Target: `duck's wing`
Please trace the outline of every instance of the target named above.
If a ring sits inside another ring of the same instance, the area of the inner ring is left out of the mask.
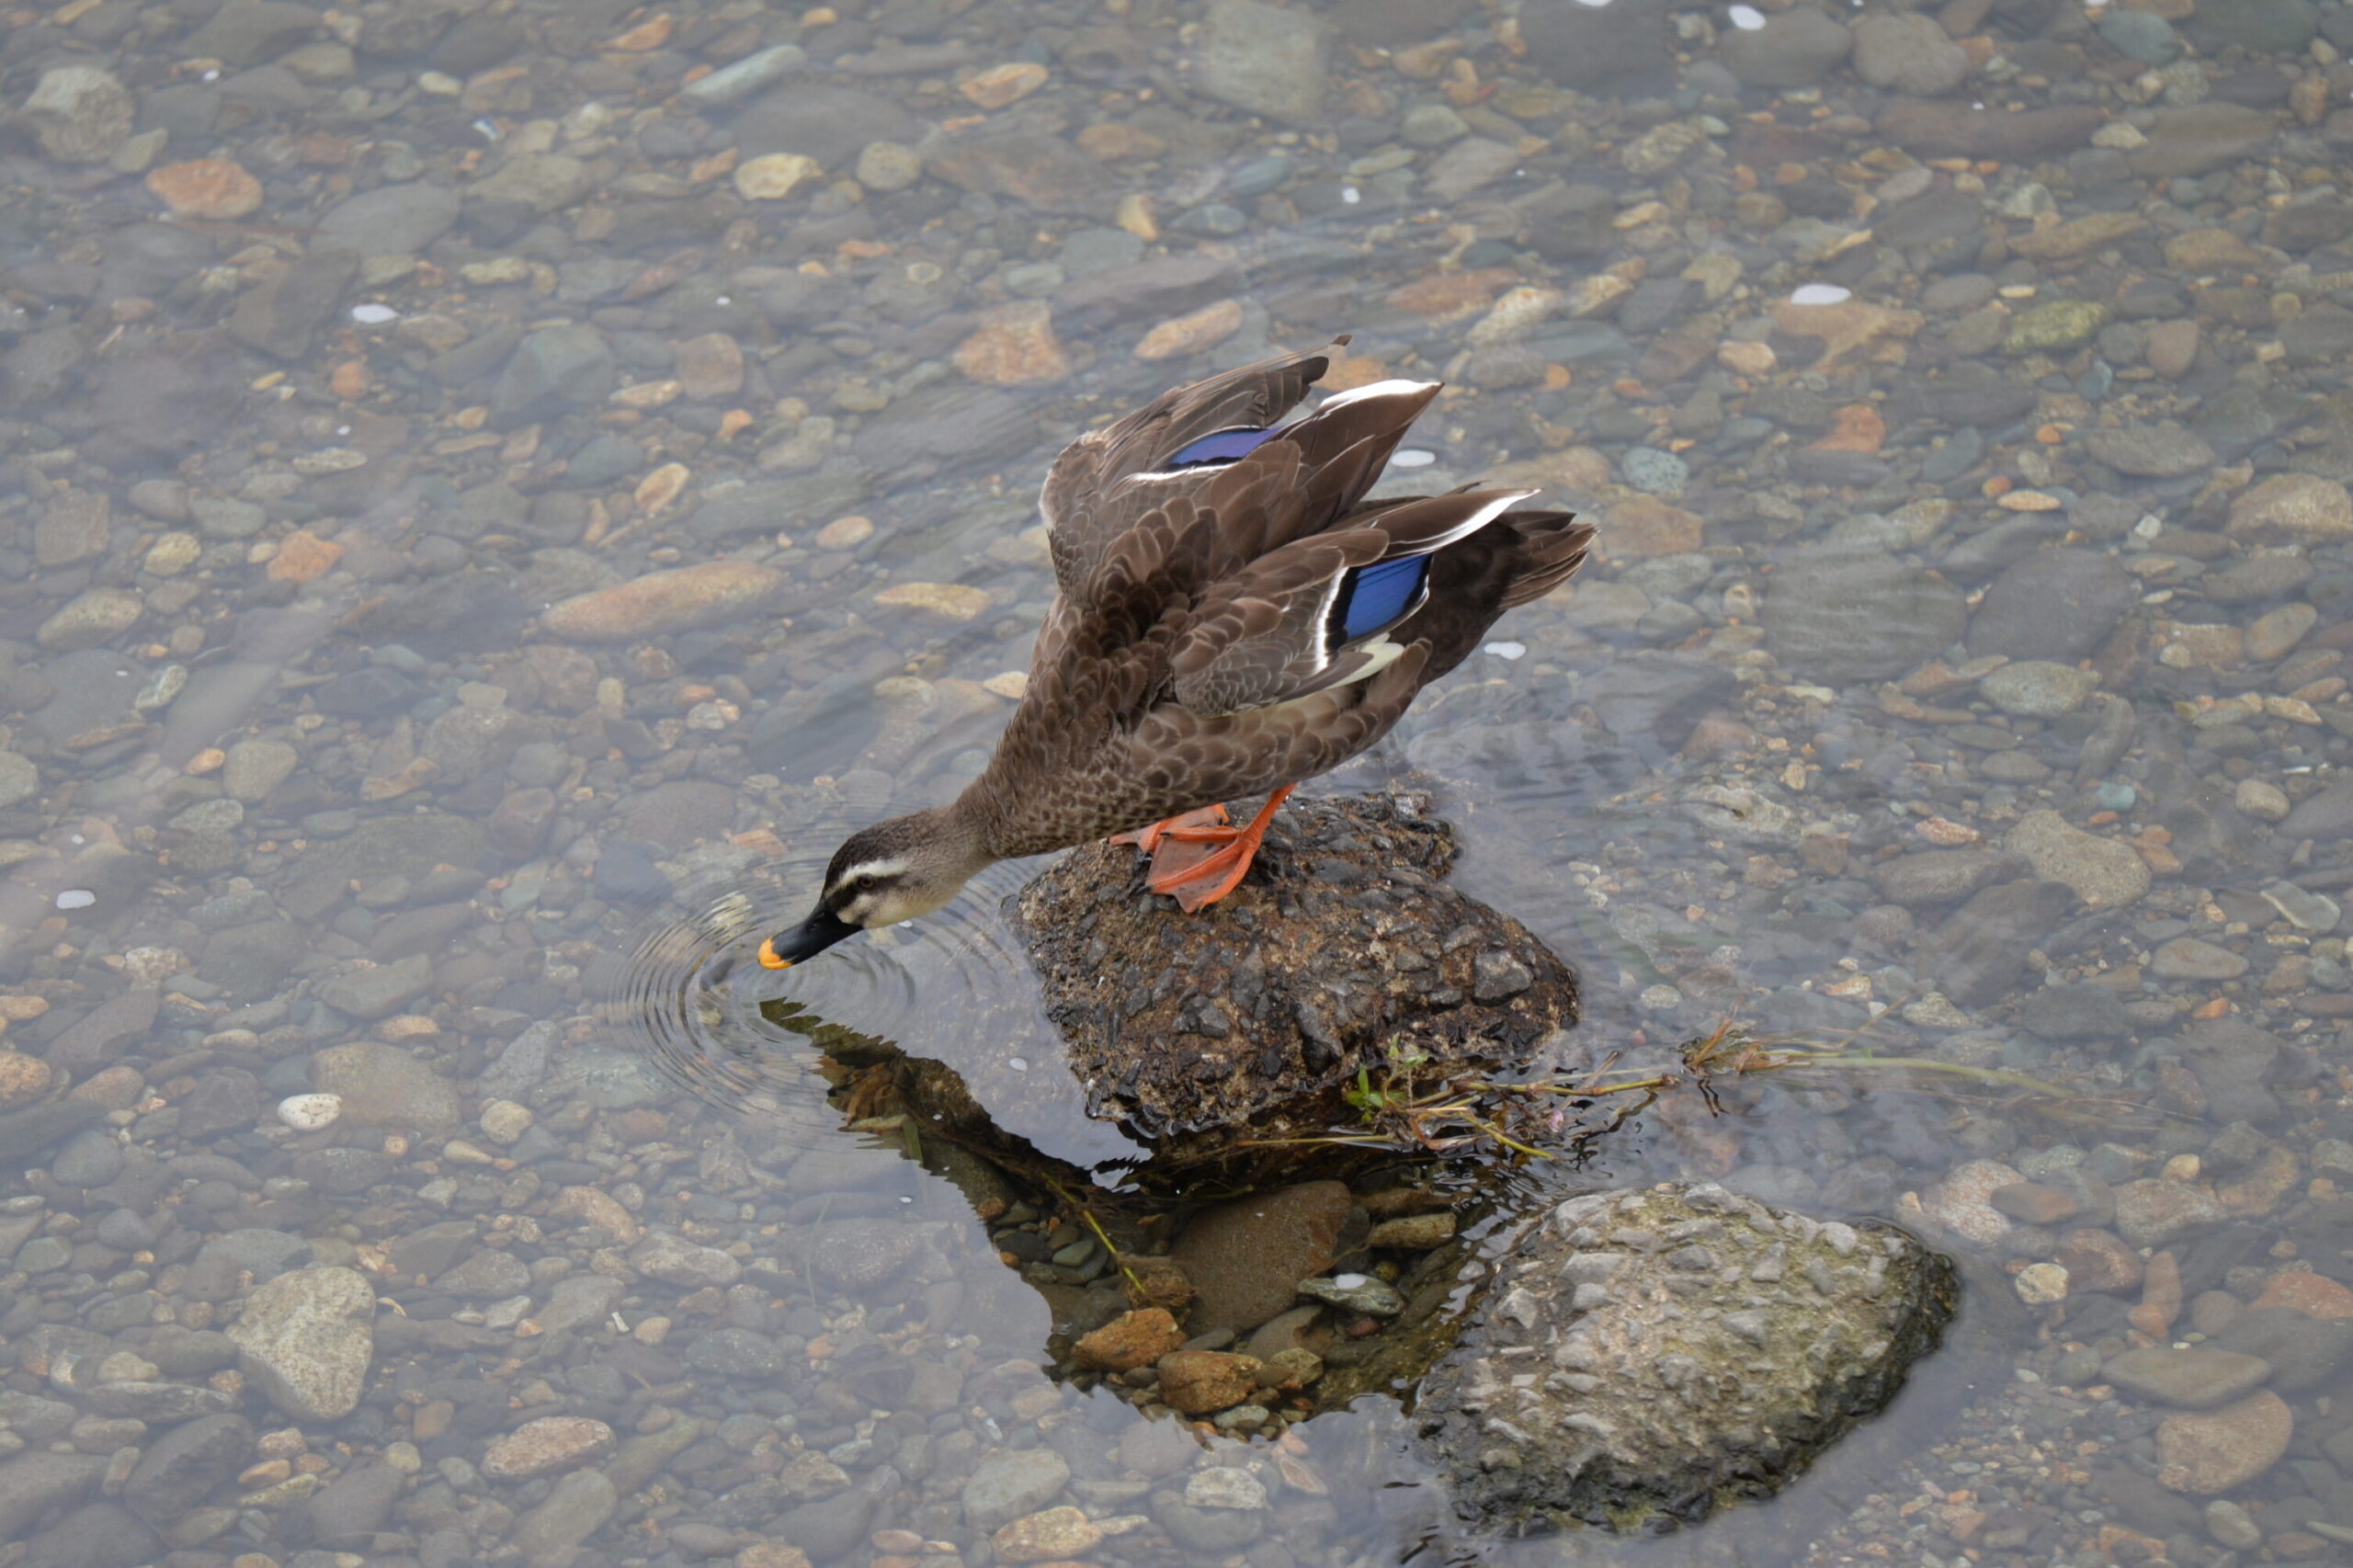
[[[1054,461],[1040,491],[1040,511],[1049,528],[1057,583],[1063,595],[1081,599],[1110,545],[1174,495],[1188,491],[1248,453],[1305,396],[1348,338],[1341,336],[1328,347],[1312,353],[1279,356],[1171,391],[1114,423],[1078,437]],[[1127,483],[1141,475],[1160,475],[1161,483]]]
[[[1541,597],[1571,577],[1585,562],[1596,530],[1563,510],[1511,511],[1489,527],[1438,552],[1430,563],[1423,604],[1389,632],[1392,641],[1427,643],[1431,651],[1425,681],[1438,680],[1478,649],[1503,612]]]
[[[1279,546],[1205,587],[1168,656],[1176,702],[1199,715],[1231,714],[1285,703],[1372,676],[1394,663],[1415,638],[1386,635],[1423,612],[1430,598],[1436,561],[1489,528],[1531,490],[1472,490],[1364,507],[1329,528]],[[1479,609],[1490,624],[1502,607],[1497,595],[1483,595]]]

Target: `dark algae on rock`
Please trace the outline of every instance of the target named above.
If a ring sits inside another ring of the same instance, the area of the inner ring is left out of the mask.
[[[1157,1144],[1157,1159],[1180,1165],[1243,1140],[1279,1138],[1349,1119],[1343,1091],[1386,1062],[1392,1045],[1427,1055],[1434,1080],[1474,1067],[1519,1066],[1578,1017],[1576,982],[1565,965],[1518,921],[1468,897],[1440,881],[1457,854],[1452,830],[1410,793],[1293,802],[1279,814],[1256,867],[1235,893],[1196,918],[1171,919],[1172,902],[1149,892],[1132,848],[1091,845],[1058,862],[1010,900],[1007,911],[1040,976],[1048,1017],[1066,1038],[1072,1069],[1087,1087],[1090,1110]]]

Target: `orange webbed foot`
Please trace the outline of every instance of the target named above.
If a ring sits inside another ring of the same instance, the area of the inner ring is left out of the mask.
[[[1228,824],[1222,806],[1188,813],[1113,841],[1136,843],[1154,856],[1146,881],[1152,892],[1175,897],[1182,909],[1192,914],[1231,893],[1240,884],[1258,850],[1277,808],[1296,786],[1286,786],[1273,793],[1251,823],[1238,828]]]

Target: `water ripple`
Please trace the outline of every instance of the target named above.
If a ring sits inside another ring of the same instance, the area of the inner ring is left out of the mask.
[[[598,1012],[620,1048],[641,1055],[665,1080],[728,1114],[798,1124],[822,1102],[827,1085],[814,1071],[821,1053],[871,1055],[897,1048],[970,1070],[976,1045],[1008,1038],[1006,1019],[1035,1015],[1035,991],[1026,960],[995,909],[1026,875],[1019,867],[999,867],[977,880],[950,908],[915,923],[852,937],[786,972],[763,970],[755,958],[762,939],[804,918],[825,863],[821,851],[786,854],[680,894],[652,920],[606,989]]]

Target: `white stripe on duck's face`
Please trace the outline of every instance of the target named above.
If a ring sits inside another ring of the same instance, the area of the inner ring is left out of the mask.
[[[914,873],[910,860],[896,857],[862,861],[845,869],[830,880],[824,895],[824,904],[847,924],[870,929],[894,924],[934,912],[949,901],[961,887],[963,878],[927,881]]]

